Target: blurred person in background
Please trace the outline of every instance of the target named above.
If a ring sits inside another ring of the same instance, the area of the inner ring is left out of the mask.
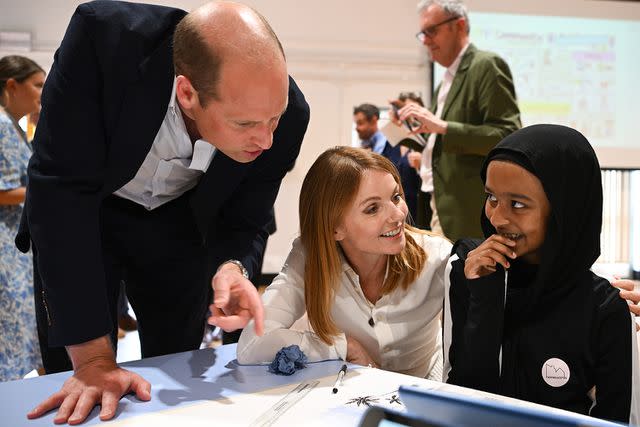
[[[432,213],[430,206],[431,193],[425,192],[421,190],[422,180],[420,176],[420,172],[422,157],[422,149],[414,144],[409,146],[403,144],[404,141],[411,143],[411,140],[404,140],[399,143],[402,155],[406,156],[407,162],[410,168],[404,171],[403,182],[407,196],[407,204],[413,203],[415,206],[415,225],[419,228],[427,230],[431,230],[430,224]],[[424,108],[424,103],[420,93],[407,91],[409,92],[401,92],[396,100],[390,102],[399,109],[408,104],[414,104]],[[397,121],[397,116],[392,112],[391,118],[395,121],[398,126],[404,126],[401,122]],[[422,137],[426,141],[426,135]],[[418,127],[421,124],[415,123]],[[409,198],[413,197],[412,202]]]
[[[431,193],[430,206],[432,211],[431,230],[442,234],[454,241],[463,237],[483,237],[478,220],[485,198],[484,188],[478,173],[488,152],[502,139],[521,127],[520,117],[513,80],[508,64],[500,57],[494,53],[477,49],[469,40],[469,20],[466,7],[461,0],[421,0],[418,5],[420,31],[415,35],[419,42],[425,46],[432,61],[446,69],[441,84],[436,88],[430,109],[410,103],[398,111],[399,120],[419,121],[420,126],[414,128],[414,132],[428,134],[427,146],[423,151],[421,169],[422,191]]]
[[[0,59],[0,332],[0,381],[14,380],[41,366],[41,362],[36,329],[33,289],[33,275],[31,253],[22,254],[15,246],[14,241],[19,225],[24,203],[27,179],[27,166],[32,150],[26,134],[18,124],[19,120],[28,115],[40,111],[40,97],[45,78],[45,71],[37,64],[28,58],[20,56],[6,56]]]

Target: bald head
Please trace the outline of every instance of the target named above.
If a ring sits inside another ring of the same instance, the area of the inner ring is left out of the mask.
[[[232,2],[209,2],[191,12],[178,24],[174,36],[174,63],[176,74],[187,76],[198,93],[201,102],[204,106],[211,99],[218,99],[219,94],[217,89],[222,67],[230,63],[242,63],[250,67],[270,67],[275,63],[283,63],[285,59],[282,47],[276,35],[264,17],[248,6]]]

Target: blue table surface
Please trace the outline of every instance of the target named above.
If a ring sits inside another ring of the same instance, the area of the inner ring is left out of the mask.
[[[126,368],[141,375],[152,384],[152,399],[148,402],[139,401],[134,395],[127,395],[122,398],[118,407],[116,418],[120,419],[170,408],[189,405],[199,402],[224,398],[243,393],[250,393],[332,375],[336,375],[344,362],[339,360],[313,363],[289,376],[276,375],[268,372],[267,366],[240,366],[236,360],[236,344],[231,344],[212,349],[199,350],[139,360],[121,364]],[[27,426],[31,427],[52,426],[55,410],[36,420],[27,420],[26,413],[50,395],[59,390],[65,380],[71,376],[71,371],[23,380],[0,383],[0,426]],[[93,425],[102,423],[98,418],[99,410],[96,406],[83,425]]]

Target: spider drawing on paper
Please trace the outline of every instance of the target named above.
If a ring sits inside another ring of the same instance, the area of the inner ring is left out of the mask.
[[[379,401],[379,399],[373,396],[362,396],[364,397],[359,397],[351,399],[345,403],[348,404],[356,404],[358,407],[362,405],[363,406],[371,406],[372,403],[375,403]]]
[[[388,399],[389,403],[392,404],[397,403],[398,405],[402,405],[402,403],[399,398],[398,395],[394,394],[389,398]]]
[[[403,405],[397,394],[398,390],[394,390],[394,391],[376,396],[364,396],[353,398],[346,402],[346,405],[355,404],[359,407],[360,406],[370,406],[375,403],[378,403],[382,397],[386,401],[391,405],[396,404],[402,406]]]

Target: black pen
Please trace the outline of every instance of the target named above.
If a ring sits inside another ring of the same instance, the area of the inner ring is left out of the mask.
[[[414,133],[414,129],[409,121],[410,120],[404,119],[406,120],[402,121],[411,134],[416,137],[419,141],[417,142],[423,146],[421,147],[426,147],[427,143],[427,142],[422,135],[418,133]],[[394,112],[398,118],[399,119],[398,113],[399,109],[398,106],[392,103],[392,108]],[[416,118],[415,121],[418,125],[419,128],[420,124],[420,123]]]
[[[347,365],[343,364],[338,374],[336,381],[332,390],[333,394],[337,393],[338,391],[338,385],[341,385],[347,369]]]

